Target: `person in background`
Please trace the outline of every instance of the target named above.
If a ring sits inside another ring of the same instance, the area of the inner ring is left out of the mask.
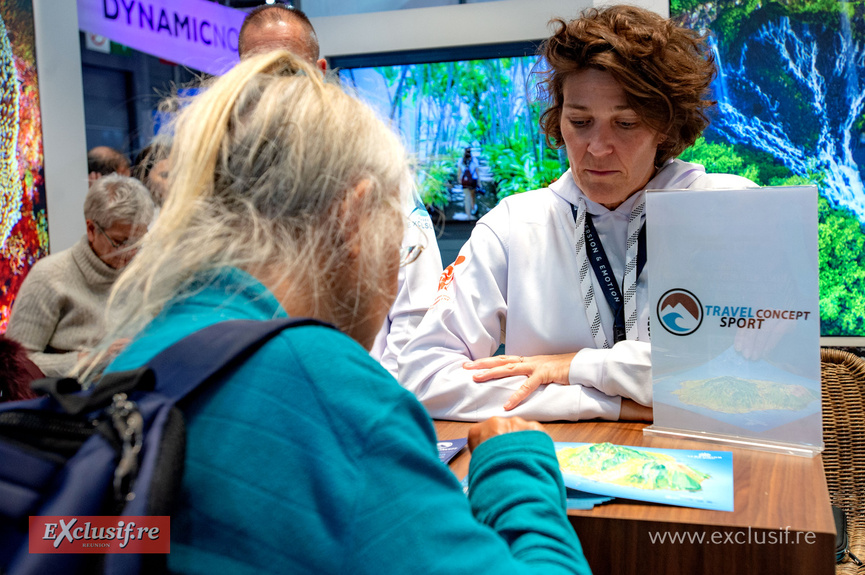
[[[549,187],[508,197],[480,220],[441,285],[438,298],[399,357],[399,380],[419,397],[434,418],[476,421],[506,413],[543,421],[596,419],[651,420],[652,396],[649,331],[648,274],[640,262],[645,262],[644,189],[753,188],[751,181],[732,175],[706,174],[703,166],[674,159],[695,141],[706,126],[709,89],[716,67],[703,38],[649,11],[628,5],[589,10],[573,21],[554,20],[556,30],[541,49],[549,67],[543,84],[551,99],[541,125],[551,144],[565,148],[571,168]],[[492,357],[501,344],[507,353]]]
[[[156,209],[154,217],[158,216],[159,210],[163,204],[168,191],[169,163],[168,159],[171,148],[163,141],[154,141],[141,150],[136,158],[133,170],[133,176],[143,183],[149,190]]]
[[[114,173],[127,177],[131,175],[131,169],[128,157],[121,152],[113,148],[106,146],[98,146],[89,150],[87,155],[88,161],[88,180],[90,185],[102,176]]]
[[[90,186],[84,204],[86,234],[73,247],[41,259],[30,270],[17,295],[12,308],[6,334],[9,338],[19,342],[27,351],[30,358],[46,376],[66,376],[75,366],[105,334],[104,314],[110,291],[121,270],[126,266],[135,253],[137,242],[143,237],[152,218],[154,207],[148,191],[137,179],[110,173],[98,179]]]
[[[145,244],[113,289],[111,307],[124,300],[101,347],[121,338],[134,338],[106,372],[140,367],[168,346],[199,329],[227,320],[314,317],[337,327],[305,326],[282,331],[222,381],[207,388],[182,407],[187,424],[186,463],[172,529],[168,568],[173,573],[509,573],[586,573],[590,572],[565,511],[565,493],[551,438],[537,424],[516,418],[492,420],[472,427],[469,499],[450,470],[439,461],[433,424],[416,398],[400,386],[368,352],[395,295],[399,265],[411,266],[412,251],[400,248],[406,221],[403,198],[412,193],[408,158],[398,139],[370,109],[327,80],[307,62],[283,50],[247,58],[212,84],[181,111],[172,147],[172,190]]]
[[[457,172],[462,189],[464,193],[464,204],[465,216],[458,213],[454,215],[454,219],[465,220],[472,220],[476,219],[474,215],[476,210],[476,195],[479,178],[478,172],[479,168],[478,160],[472,156],[472,152],[470,147],[466,147],[463,155],[458,162]]]
[[[417,260],[412,266],[401,268],[399,274],[397,296],[379,331],[370,353],[393,375],[397,377],[397,356],[408,341],[434,300],[439,278],[443,270],[441,256],[431,219],[417,194],[404,200],[404,210],[412,225],[407,227],[404,248],[414,247]],[[239,43],[240,59],[253,55],[278,49],[283,49],[302,57],[322,71],[326,71],[326,60],[319,58],[319,46],[312,24],[302,11],[281,5],[259,7],[248,14],[241,28]]]
[[[299,9],[279,4],[259,6],[246,16],[239,32],[238,47],[239,58],[243,59],[250,55],[276,50],[283,49],[304,58],[325,73],[327,66],[326,60],[319,56],[319,45],[315,31],[309,19],[304,12]]]

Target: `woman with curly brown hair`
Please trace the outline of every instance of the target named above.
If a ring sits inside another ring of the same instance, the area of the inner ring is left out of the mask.
[[[542,421],[595,419],[650,420],[652,402],[647,274],[642,268],[645,262],[644,193],[645,189],[736,188],[755,186],[739,176],[707,174],[702,166],[674,159],[706,128],[709,86],[716,72],[713,60],[700,36],[644,9],[626,6],[589,10],[573,21],[556,20],[556,31],[541,49],[549,67],[542,84],[551,101],[541,121],[549,142],[566,150],[571,168],[549,187],[509,197],[481,219],[441,287],[436,301],[400,358],[400,382],[420,398],[434,418],[479,420],[505,412]],[[506,355],[490,356],[506,342]]]

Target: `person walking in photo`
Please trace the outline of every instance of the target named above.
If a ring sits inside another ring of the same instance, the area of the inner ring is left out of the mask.
[[[470,147],[466,147],[463,155],[458,162],[458,171],[460,182],[464,195],[464,205],[465,215],[458,213],[454,215],[454,219],[461,220],[475,220],[476,198],[479,179],[478,173],[479,165],[477,158],[472,155],[472,151]]]

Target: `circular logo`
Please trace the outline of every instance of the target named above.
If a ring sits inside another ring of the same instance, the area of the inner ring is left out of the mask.
[[[657,308],[657,316],[665,330],[674,335],[684,336],[694,333],[701,325],[703,318],[703,307],[697,297],[689,291],[682,289],[673,289],[668,291],[660,298]]]

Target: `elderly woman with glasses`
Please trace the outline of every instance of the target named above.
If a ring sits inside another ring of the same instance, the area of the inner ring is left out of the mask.
[[[89,188],[84,205],[86,235],[73,247],[39,260],[29,272],[16,297],[9,321],[6,335],[24,346],[33,362],[48,376],[66,376],[105,334],[104,314],[110,291],[116,279],[135,253],[136,244],[146,232],[153,215],[154,208],[148,189],[135,178],[112,174],[98,179]]]
[[[233,319],[256,321],[287,317],[314,317],[336,327],[306,326],[285,330],[259,348],[248,360],[182,406],[187,425],[185,469],[172,524],[168,571],[175,573],[589,573],[578,540],[566,517],[563,485],[551,439],[536,424],[517,419],[477,424],[470,435],[473,452],[468,499],[451,471],[438,459],[433,425],[417,398],[401,387],[368,352],[396,293],[400,264],[415,265],[423,239],[407,232],[404,206],[412,185],[406,154],[395,135],[366,107],[301,59],[281,50],[248,58],[212,83],[181,112],[175,131],[170,194],[144,246],[117,283],[111,305],[127,299],[106,341],[134,338],[107,371],[139,368],[172,343],[202,328]]]

